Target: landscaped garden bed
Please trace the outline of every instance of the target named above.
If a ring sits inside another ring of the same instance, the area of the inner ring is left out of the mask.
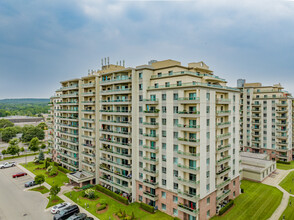
[[[36,187],[29,190],[31,191],[35,191],[39,192],[43,194],[47,193],[50,191],[44,186],[38,186],[40,187]]]

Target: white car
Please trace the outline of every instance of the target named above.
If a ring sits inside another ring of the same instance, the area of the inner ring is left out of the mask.
[[[14,162],[5,162],[5,163],[0,165],[0,169],[2,169],[16,166],[16,163]]]
[[[57,205],[55,205],[55,206],[51,208],[51,212],[52,214],[56,214],[60,212],[62,210],[72,205],[70,204],[72,203],[67,202],[63,202],[65,203],[61,203]]]

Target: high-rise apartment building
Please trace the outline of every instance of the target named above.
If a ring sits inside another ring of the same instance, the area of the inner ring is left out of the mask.
[[[60,163],[69,169],[78,172],[68,175],[71,180],[78,183],[89,182],[99,184],[134,201],[140,201],[156,207],[160,210],[183,219],[205,219],[215,215],[216,211],[229,200],[239,195],[240,186],[239,177],[239,116],[240,90],[226,86],[226,81],[214,75],[207,65],[202,62],[196,63],[190,63],[186,66],[182,66],[180,62],[171,60],[153,61],[147,65],[130,68],[114,65],[106,65],[100,70],[78,79],[61,82],[60,97],[58,102],[53,99],[52,112],[57,120],[52,128],[56,134],[53,148],[59,152]]]
[[[269,155],[272,160],[292,161],[292,134],[293,122],[292,118],[293,114],[293,98],[291,94],[283,90],[283,87],[279,84],[271,86],[264,86],[260,83],[244,83],[242,87],[240,87],[241,91],[241,98],[240,117],[241,121],[240,132],[240,138],[241,148],[243,151],[247,151],[255,153],[265,153]]]

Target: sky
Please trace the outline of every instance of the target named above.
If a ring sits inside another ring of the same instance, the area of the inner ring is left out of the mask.
[[[236,80],[243,77],[248,82],[260,82],[265,85],[282,84],[286,90],[294,94],[294,1],[276,0],[244,0],[240,1],[232,0],[189,0],[177,1],[109,0],[0,0],[0,99],[9,98],[49,98],[60,85],[60,81],[68,79],[77,78],[87,75],[89,69],[101,69],[101,58],[110,57],[110,63],[114,64],[118,61],[125,60],[127,66],[133,67],[147,63],[151,60],[175,59],[186,65],[190,62],[204,61],[214,72],[214,74],[226,79],[229,86],[236,86]]]

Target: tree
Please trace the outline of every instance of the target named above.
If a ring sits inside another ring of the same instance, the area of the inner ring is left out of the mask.
[[[40,175],[36,175],[34,180],[36,184],[39,184],[41,186],[45,181],[45,176],[42,174],[38,174]]]
[[[9,148],[8,146],[6,153],[7,151],[7,155],[8,154],[14,155],[13,156],[17,154],[19,155],[20,149],[18,145],[19,141],[17,138],[14,138],[10,140],[9,143]]]
[[[34,152],[35,152],[39,150],[39,140],[36,136],[35,138],[31,139],[29,146],[29,149]]]
[[[0,128],[2,128],[13,127],[14,125],[15,124],[6,119],[0,119]]]
[[[40,147],[43,151],[46,147],[46,144],[42,143]]]
[[[57,185],[56,184],[54,185],[50,188],[50,195],[56,197],[54,196],[58,196],[56,195],[60,192],[61,188]]]
[[[50,164],[48,160],[48,158],[46,158],[45,163],[45,168],[47,169],[48,168]]]
[[[45,159],[43,151],[41,150],[38,157],[39,161],[43,161]]]
[[[1,153],[4,155],[7,154],[7,151],[4,149],[4,151],[3,149]]]
[[[38,124],[37,127],[42,129],[43,130],[47,130],[47,128],[48,128],[46,123],[44,122],[42,122]]]
[[[4,128],[1,133],[2,137],[2,140],[6,142],[10,142],[8,141],[10,140],[16,136],[17,132],[17,130],[13,127],[6,127],[8,128]]]
[[[21,147],[20,150],[20,152],[24,152],[25,151],[24,147]]]
[[[32,126],[26,126],[28,127],[24,127],[23,130],[22,140],[25,142],[28,142],[32,140],[32,139],[36,137],[40,140],[43,140],[45,138],[45,134],[44,130],[43,130],[40,128]]]

